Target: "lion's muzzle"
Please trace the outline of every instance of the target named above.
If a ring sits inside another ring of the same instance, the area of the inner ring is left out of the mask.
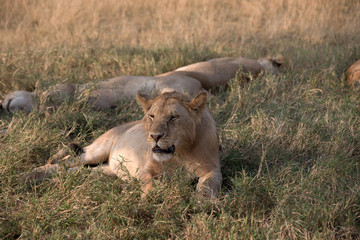
[[[152,148],[152,152],[154,153],[167,154],[173,154],[175,151],[175,146],[173,145],[170,147],[166,149],[164,149],[160,148],[157,144],[156,146]]]
[[[156,144],[152,149],[152,155],[154,160],[161,162],[167,161],[171,159],[174,155],[175,150],[175,146],[173,145],[167,148],[162,148],[158,145]]]

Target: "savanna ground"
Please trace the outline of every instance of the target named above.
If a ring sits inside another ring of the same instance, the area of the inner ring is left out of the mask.
[[[360,1],[293,0],[259,1],[240,0],[146,1],[136,0],[122,1],[110,0],[96,1],[0,0],[0,97],[13,90],[25,90],[44,89],[59,82],[76,82],[81,83],[123,75],[151,75],[166,72],[190,63],[225,56],[241,56],[254,58],[282,53],[287,60],[282,72],[278,76],[262,75],[246,84],[234,78],[228,87],[214,90],[208,104],[217,121],[221,148],[221,158],[224,183],[218,200],[199,203],[193,196],[195,184],[184,180],[180,174],[159,181],[147,201],[141,201],[139,183],[134,179],[122,180],[101,175],[90,175],[86,168],[76,173],[57,175],[43,183],[27,185],[19,179],[19,175],[45,163],[49,157],[70,142],[86,145],[113,126],[142,117],[142,112],[133,99],[121,101],[115,109],[101,112],[92,110],[79,101],[65,103],[54,113],[45,115],[43,105],[29,115],[22,113],[12,115],[0,113],[0,239],[45,239],[175,239],[360,239],[360,93],[349,88],[344,79],[344,70],[360,57]]]

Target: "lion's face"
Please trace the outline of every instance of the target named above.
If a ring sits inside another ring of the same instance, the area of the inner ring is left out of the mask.
[[[260,65],[261,65],[262,69],[266,72],[275,74],[279,72],[279,70],[280,66],[284,63],[284,59],[282,55],[278,55],[277,57],[271,58],[272,57],[261,58],[257,60]]]
[[[196,124],[205,107],[207,94],[204,92],[201,93],[191,101],[184,99],[184,96],[174,92],[165,93],[153,100],[150,100],[143,96],[137,95],[137,99],[140,105],[143,107],[145,114],[143,121],[144,126],[147,132],[147,140],[151,148],[153,159],[157,161],[166,161],[171,159],[176,152],[181,152],[182,149],[188,149],[192,144],[195,138],[195,132]]]

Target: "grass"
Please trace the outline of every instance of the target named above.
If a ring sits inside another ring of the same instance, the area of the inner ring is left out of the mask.
[[[71,1],[4,1],[0,6],[0,47],[0,96],[17,89],[44,90],[58,82],[76,82],[80,83],[122,75],[152,75],[165,72],[195,62],[222,56],[259,57],[280,52],[286,57],[287,61],[280,75],[262,75],[245,84],[239,79],[233,79],[227,88],[214,89],[208,104],[217,122],[221,148],[221,158],[224,183],[218,200],[199,203],[193,196],[194,184],[179,174],[159,180],[148,201],[140,201],[139,181],[131,178],[123,180],[91,173],[85,168],[74,174],[60,174],[39,184],[27,185],[19,180],[19,175],[45,163],[49,157],[70,142],[86,145],[115,125],[142,118],[142,112],[133,99],[120,101],[116,109],[100,112],[89,109],[80,102],[67,102],[51,115],[44,114],[43,106],[28,115],[21,113],[13,115],[0,113],[0,122],[0,135],[0,239],[169,239],[360,239],[360,125],[359,92],[348,87],[344,79],[344,70],[360,57],[358,1],[327,1],[325,6],[323,1],[225,1],[221,6],[219,1],[147,1],[142,4],[138,1],[87,1],[87,5]]]

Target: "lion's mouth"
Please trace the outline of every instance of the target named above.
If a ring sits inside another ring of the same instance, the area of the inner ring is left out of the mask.
[[[157,144],[156,146],[152,148],[152,152],[155,153],[170,154],[174,153],[175,149],[175,146],[173,145],[170,147],[166,149],[164,149],[160,148]]]

